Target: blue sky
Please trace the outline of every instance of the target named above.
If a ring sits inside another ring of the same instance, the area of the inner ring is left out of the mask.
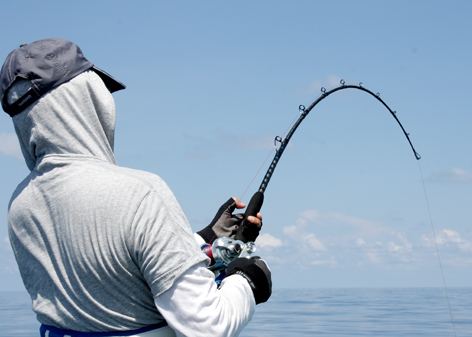
[[[343,90],[328,97],[311,112],[292,138],[267,189],[262,210],[265,225],[257,242],[259,253],[270,263],[275,287],[349,287],[442,286],[442,278],[432,232],[430,213],[447,286],[470,286],[472,282],[472,159],[471,68],[472,3],[468,1],[212,1],[46,1],[3,1],[0,19],[4,28],[0,52],[2,58],[21,44],[48,37],[61,37],[76,42],[89,60],[125,83],[128,89],[114,94],[117,107],[116,156],[120,165],[150,171],[163,177],[174,192],[195,231],[207,225],[220,205],[233,195],[247,202],[257,189],[273,154],[273,139],[284,134],[298,116],[298,105],[308,105],[319,96],[321,87],[334,88],[343,78],[347,84],[363,83],[365,87],[379,94],[398,116],[422,158],[418,163],[396,122],[379,102],[359,90]],[[14,188],[28,173],[20,152],[9,116],[3,113],[0,117],[0,279],[0,290],[23,290],[7,234],[7,205]]]

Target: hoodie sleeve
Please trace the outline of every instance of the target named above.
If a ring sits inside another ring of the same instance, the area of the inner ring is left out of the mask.
[[[131,230],[130,247],[134,257],[153,293],[155,305],[177,336],[226,336],[237,336],[251,319],[255,309],[255,302],[252,290],[246,280],[237,274],[224,280],[218,290],[213,272],[207,269],[208,258],[201,250],[187,220],[171,191],[163,181],[154,176],[152,180],[153,186],[143,199],[136,213]]]
[[[219,290],[214,280],[212,272],[207,269],[203,262],[189,269],[176,280],[171,288],[159,296],[154,297],[155,306],[164,317],[169,325],[175,332],[177,336],[193,336],[197,337],[204,336],[223,337],[238,336],[251,319],[255,311],[255,301],[251,288],[245,279],[237,274],[224,279]]]
[[[209,262],[208,258],[202,252],[196,242],[190,226],[173,194],[164,181],[156,176],[148,176],[148,181],[151,181],[152,185],[147,194],[143,199],[134,217],[129,233],[128,244],[132,257],[139,268],[151,290],[154,297],[159,295],[171,287],[175,280],[190,268],[201,262]]]

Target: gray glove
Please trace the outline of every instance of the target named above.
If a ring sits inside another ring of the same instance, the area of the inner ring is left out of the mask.
[[[206,227],[198,232],[197,233],[204,239],[207,244],[212,244],[215,239],[221,237],[228,237],[233,239],[244,216],[243,214],[232,214],[236,207],[236,203],[234,199],[230,198],[226,203],[221,206],[211,223]]]

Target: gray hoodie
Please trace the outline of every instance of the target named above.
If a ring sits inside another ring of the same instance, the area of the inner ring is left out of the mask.
[[[118,167],[113,153],[115,114],[114,100],[101,80],[93,71],[87,71],[49,92],[13,119],[27,165],[31,172],[15,191],[10,202],[8,220],[10,239],[25,286],[32,298],[33,309],[41,323],[75,331],[107,331],[136,329],[161,322],[163,318],[157,310],[153,299],[172,287],[174,281],[193,266],[207,259],[195,242],[190,226],[171,191],[159,177],[150,173]]]

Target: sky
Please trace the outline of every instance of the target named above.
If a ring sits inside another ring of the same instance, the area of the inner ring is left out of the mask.
[[[247,202],[259,186],[274,154],[274,137],[283,137],[299,115],[299,104],[307,106],[321,94],[320,88],[332,89],[344,83],[362,86],[378,94],[396,113],[422,158],[418,162],[401,130],[386,108],[371,96],[356,89],[343,90],[330,95],[310,112],[293,136],[267,188],[262,209],[263,227],[257,242],[257,253],[265,259],[271,268],[274,289],[340,287],[445,287],[472,286],[472,138],[471,134],[472,44],[472,2],[466,1],[140,1],[1,1],[0,21],[4,27],[0,47],[0,59],[22,44],[56,36],[76,42],[90,61],[126,84],[127,89],[114,94],[117,110],[115,152],[119,165],[152,172],[162,177],[172,189],[195,232],[209,224],[220,205],[233,196]],[[24,290],[8,237],[7,208],[13,190],[29,172],[24,162],[9,115],[0,114],[0,286],[0,291]]]

